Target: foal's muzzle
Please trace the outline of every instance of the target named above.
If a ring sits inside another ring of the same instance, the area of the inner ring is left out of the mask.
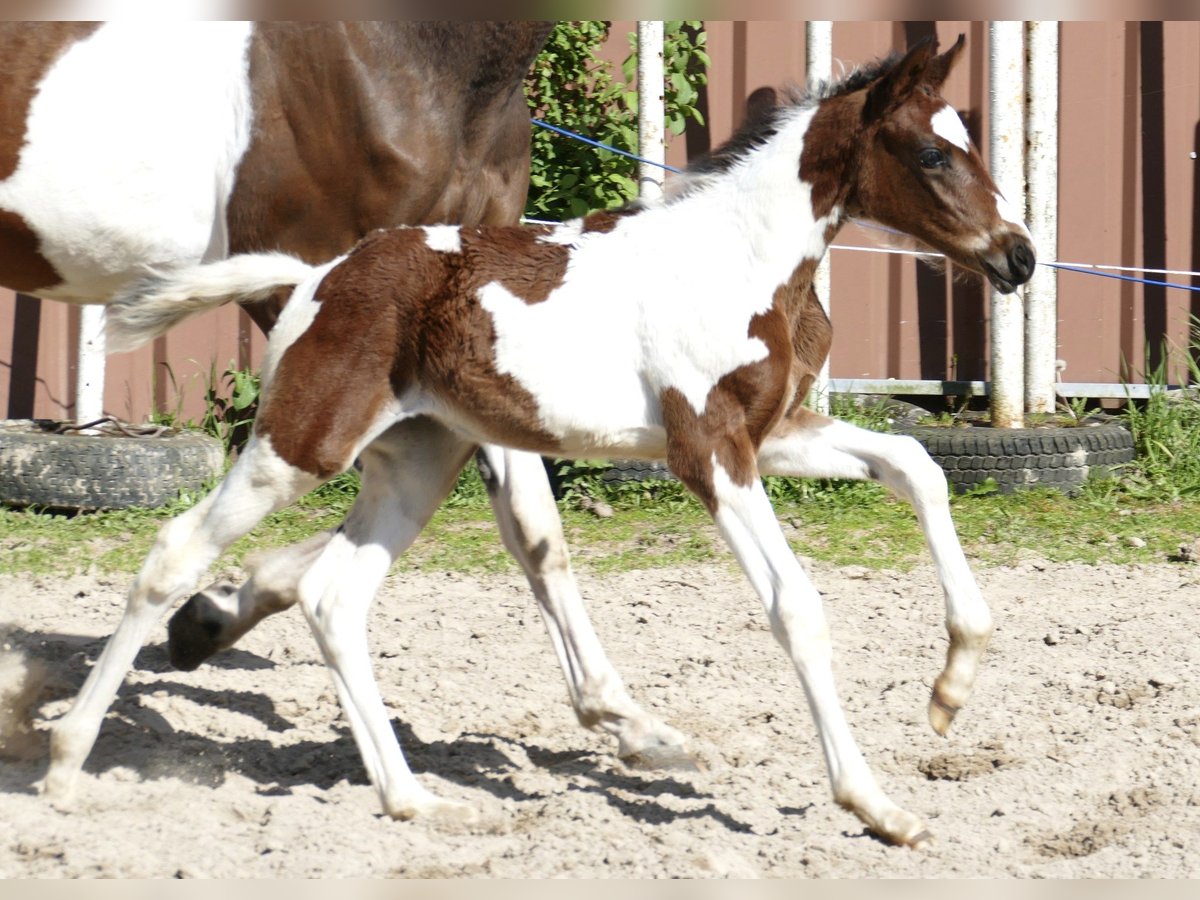
[[[1030,242],[1022,236],[1013,235],[1007,242],[1007,246],[989,254],[980,254],[979,259],[980,265],[994,288],[1002,293],[1011,293],[1020,285],[1026,282],[1032,277],[1036,263],[1036,254]]]

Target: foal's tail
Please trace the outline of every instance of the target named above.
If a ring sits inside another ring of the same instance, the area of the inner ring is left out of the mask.
[[[126,286],[108,306],[106,316],[107,352],[126,352],[162,334],[187,317],[232,302],[244,303],[264,300],[278,289],[294,287],[314,271],[314,267],[294,257],[280,253],[238,255],[221,261],[155,272]]]

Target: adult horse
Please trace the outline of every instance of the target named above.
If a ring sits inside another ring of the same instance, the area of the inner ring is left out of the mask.
[[[552,25],[526,22],[179,23],[167,24],[49,22],[0,24],[0,285],[45,298],[100,305],[149,266],[161,270],[244,252],[278,249],[314,263],[336,257],[372,228],[403,223],[507,224],[518,220],[529,181],[529,115],[521,81]],[[571,574],[557,513],[539,458],[483,447],[488,484],[503,540],[529,573],[582,722],[614,733],[626,759],[654,761],[656,747],[678,748],[683,736],[643,712],[627,695],[593,633]],[[263,617],[295,602],[297,575],[330,538],[325,534],[267,559],[239,589],[220,584],[198,594],[179,611],[169,629],[172,660],[189,670],[236,639]],[[262,329],[270,330],[288,293],[245,307]],[[421,425],[402,424],[397,446]]]
[[[119,300],[111,323],[123,340],[143,341],[175,321],[185,299],[202,308],[295,287],[264,359],[263,403],[249,445],[218,489],[164,528],[130,590],[125,615],[71,711],[55,724],[48,785],[69,791],[113,693],[150,627],[226,547],[268,514],[363,458],[363,488],[348,518],[299,579],[300,601],[327,663],[372,783],[388,815],[463,814],[463,805],[430,794],[408,769],[374,679],[366,635],[368,605],[395,558],[416,537],[478,442],[492,441],[544,453],[662,459],[706,507],[764,604],[772,630],[799,673],[825,755],[834,798],[885,840],[916,846],[931,837],[922,819],[892,802],[876,781],[853,738],[833,684],[831,640],[817,594],[779,528],[759,474],[874,478],[913,503],[944,587],[949,648],[927,710],[934,729],[944,733],[973,687],[993,623],[952,526],[945,476],[913,438],[871,432],[812,413],[803,401],[829,349],[831,329],[813,290],[813,272],[843,222],[857,215],[912,235],[1008,293],[1031,277],[1036,261],[1028,230],[998,192],[957,113],[938,95],[963,41],[939,57],[928,41],[813,93],[792,94],[752,115],[729,143],[685,172],[661,200],[552,227],[409,227],[376,231],[343,256],[316,267],[282,254],[246,255],[144,279]],[[580,321],[602,322],[581,346],[562,340]],[[395,425],[418,421],[424,430],[397,437]]]

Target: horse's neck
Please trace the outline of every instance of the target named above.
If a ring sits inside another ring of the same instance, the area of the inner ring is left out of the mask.
[[[694,235],[690,253],[703,253],[708,258],[728,256],[732,265],[752,265],[755,279],[774,285],[795,284],[805,269],[814,269],[841,223],[843,210],[837,205],[818,216],[814,211],[812,186],[799,178],[800,159],[813,110],[802,110],[766,144],[727,172],[709,179],[702,186],[661,208],[665,227]]]

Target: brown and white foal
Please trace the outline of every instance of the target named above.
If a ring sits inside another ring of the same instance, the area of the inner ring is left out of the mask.
[[[424,790],[408,769],[372,675],[365,625],[368,606],[393,560],[418,534],[476,445],[484,441],[557,456],[662,458],[708,509],[766,607],[772,629],[799,672],[828,764],[834,797],[886,840],[915,846],[930,837],[922,820],[892,803],[877,784],[849,731],[833,684],[831,646],[819,596],[787,544],[759,479],[760,474],[879,479],[914,505],[944,586],[950,647],[928,709],[932,725],[942,734],[970,693],[993,623],[952,528],[943,474],[913,439],[869,432],[813,414],[802,403],[830,342],[830,328],[810,285],[814,268],[845,218],[866,217],[912,235],[1007,291],[1030,278],[1035,259],[1026,228],[1005,209],[959,119],[937,92],[963,43],[939,57],[928,44],[853,74],[839,84],[763,109],[725,146],[683,176],[663,201],[552,227],[404,228],[374,232],[346,256],[317,268],[282,255],[250,255],[158,275],[136,286],[113,312],[113,329],[137,340],[168,326],[181,312],[267,294],[285,284],[296,288],[271,337],[254,437],[218,490],[165,527],[131,589],[126,614],[71,711],[55,724],[47,788],[66,793],[92,745],[101,719],[135,652],[161,614],[189,591],[221,550],[271,512],[362,459],[363,490],[345,523],[313,559],[299,581],[299,599],[326,659],[372,782],[391,816],[467,811]],[[600,724],[623,711],[605,707],[604,686],[583,681]],[[533,559],[544,545],[536,532],[514,534]],[[573,651],[586,659],[599,649],[593,637]]]

